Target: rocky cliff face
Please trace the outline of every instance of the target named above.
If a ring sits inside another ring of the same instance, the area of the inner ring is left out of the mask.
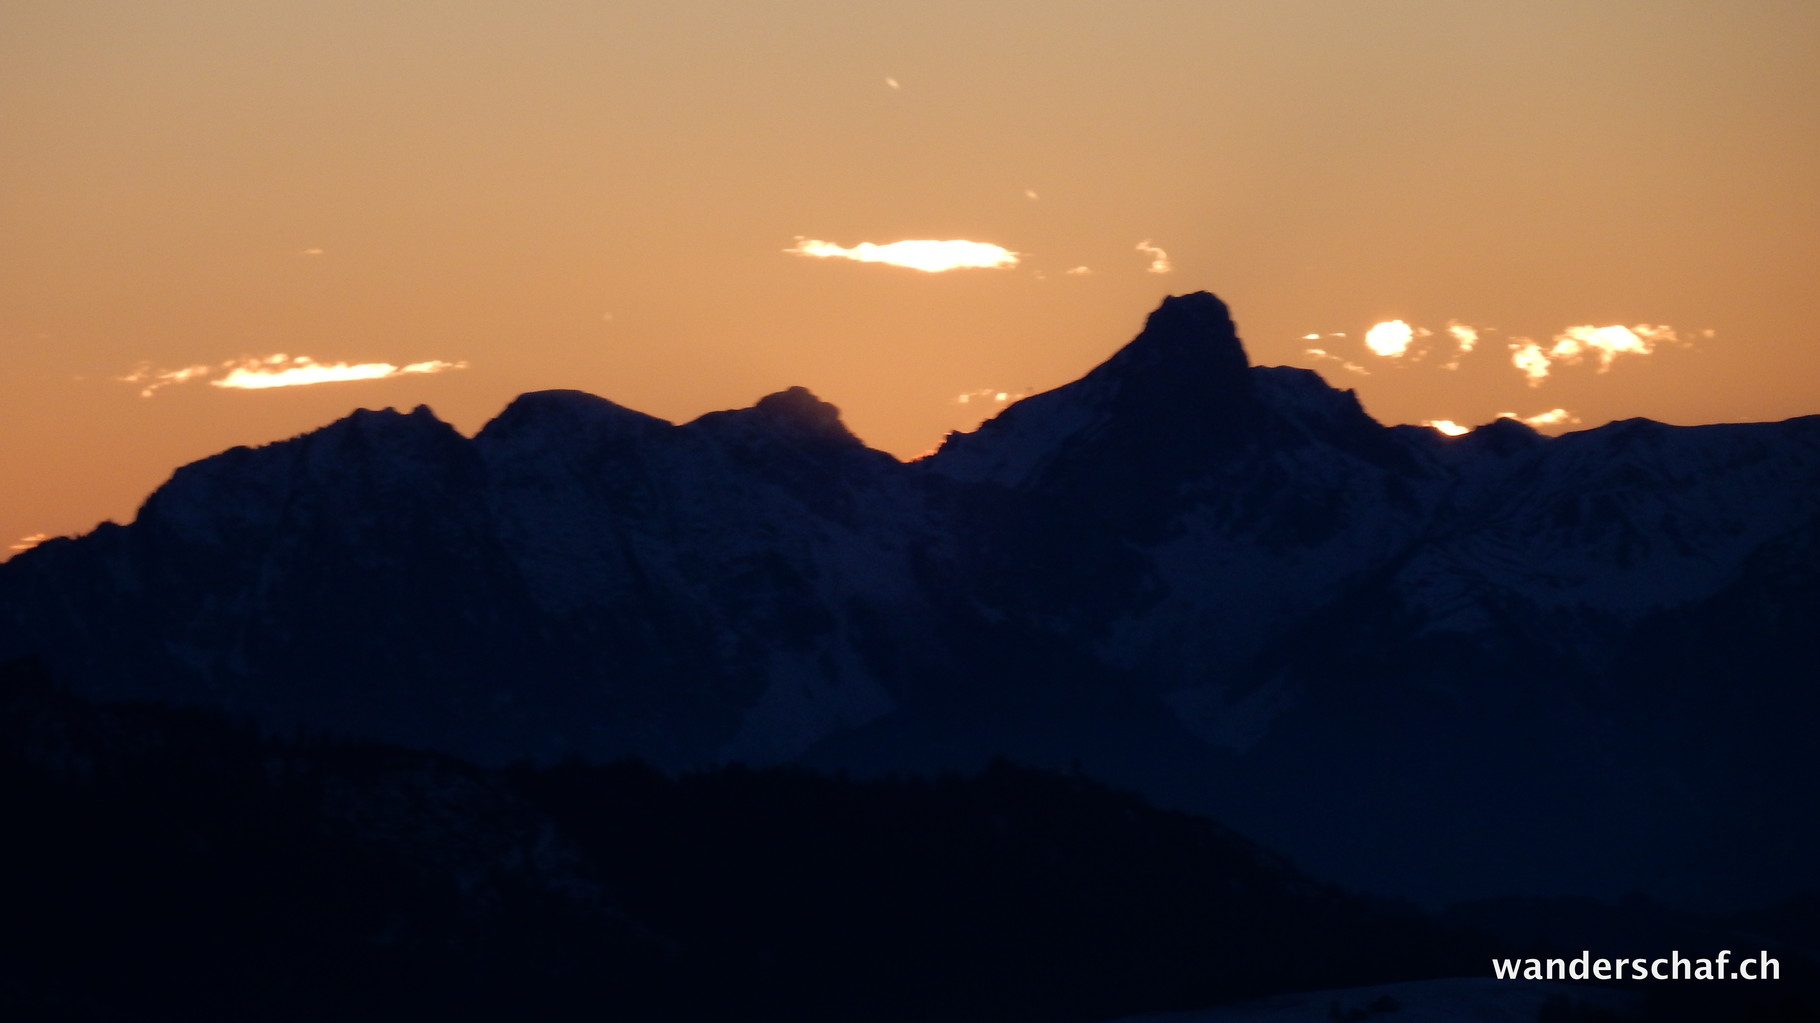
[[[828,404],[797,388],[677,426],[575,391],[525,394],[470,440],[423,410],[357,413],[310,435],[185,466],[147,501],[136,522],[32,549],[0,567],[0,656],[36,655],[87,694],[214,704],[279,726],[351,732],[492,761],[638,755],[669,767],[794,759],[864,771],[967,766],[996,753],[1102,774],[1175,804],[1215,811],[1329,877],[1412,894],[1646,888],[1719,898],[1820,880],[1804,855],[1815,830],[1785,810],[1819,795],[1795,722],[1811,722],[1820,495],[1820,418],[1687,429],[1634,420],[1549,440],[1508,421],[1457,438],[1372,422],[1354,399],[1304,370],[1250,367],[1224,304],[1202,293],[1165,300],[1138,337],[1081,380],[1025,400],[914,464],[864,448]]]

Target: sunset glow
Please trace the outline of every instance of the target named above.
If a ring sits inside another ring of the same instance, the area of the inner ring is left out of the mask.
[[[1252,362],[1317,370],[1382,423],[1473,422],[1567,405],[1587,426],[1638,415],[1683,424],[1816,413],[1814,181],[1820,181],[1818,4],[1523,4],[1280,2],[1009,5],[619,5],[530,1],[445,8],[425,0],[320,7],[171,0],[154,4],[0,4],[0,121],[7,125],[0,208],[0,402],[12,431],[0,447],[0,535],[80,533],[106,517],[126,521],[173,469],[219,449],[291,438],[366,405],[422,405],[470,435],[526,390],[576,388],[678,423],[801,383],[831,403],[864,443],[903,458],[1001,405],[951,400],[994,380],[1007,394],[1061,387],[1115,352],[1165,295],[1210,290],[1229,304]]]

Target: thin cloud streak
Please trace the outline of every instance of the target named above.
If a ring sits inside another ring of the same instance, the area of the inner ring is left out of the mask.
[[[1576,424],[1580,423],[1582,419],[1563,408],[1555,408],[1550,410],[1530,416],[1522,416],[1514,412],[1499,412],[1495,418],[1516,420],[1536,429],[1553,426]],[[1423,421],[1422,425],[1432,428],[1449,437],[1463,436],[1474,429],[1452,420],[1441,419]]]
[[[1329,352],[1322,348],[1307,348],[1304,353],[1316,359],[1337,362],[1342,369],[1355,374],[1365,376],[1371,375],[1370,371],[1364,367]]]
[[[1581,422],[1580,418],[1563,408],[1557,408],[1526,417],[1513,412],[1500,412],[1497,417],[1517,420],[1535,428],[1560,425],[1577,424]]]
[[[308,356],[276,355],[230,360],[215,366],[195,365],[173,370],[154,370],[147,364],[119,379],[124,382],[144,384],[139,395],[147,399],[164,387],[222,375],[208,381],[212,386],[230,389],[254,390],[360,380],[382,379],[409,374],[430,374],[467,368],[468,362],[432,360],[399,366],[389,363],[319,363]]]
[[[963,240],[906,240],[880,245],[869,241],[850,247],[814,239],[798,238],[795,245],[783,252],[822,259],[835,258],[866,263],[883,263],[933,273],[969,268],[1007,269],[1018,265],[1020,255],[995,244]]]
[[[970,404],[974,402],[988,402],[1000,404],[1016,401],[1028,396],[1028,392],[1023,390],[1009,391],[986,388],[963,393],[955,398],[956,404]]]
[[[196,365],[170,370],[153,370],[148,363],[142,365],[131,373],[118,378],[122,382],[144,384],[139,395],[144,398],[152,397],[156,391],[164,387],[183,383],[206,376],[214,372],[216,368],[205,365]]]
[[[261,360],[252,360],[232,368],[224,378],[209,381],[212,386],[234,389],[263,389],[346,381],[380,379],[409,374],[428,374],[466,367],[466,363],[435,360],[400,366],[388,363],[339,364],[321,364],[302,356],[290,358],[280,354]]]

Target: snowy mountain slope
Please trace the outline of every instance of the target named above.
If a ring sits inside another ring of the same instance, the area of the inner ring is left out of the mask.
[[[1709,876],[1712,895],[1820,881],[1801,855],[1815,829],[1770,811],[1742,818],[1725,792],[1756,780],[1758,808],[1808,797],[1811,757],[1785,722],[1811,719],[1813,700],[1799,670],[1819,629],[1820,418],[1684,429],[1636,420],[1550,439],[1503,420],[1458,438],[1372,422],[1353,397],[1304,370],[1250,367],[1224,304],[1207,293],[1166,299],[1136,338],[1079,381],[1027,399],[910,465],[863,447],[828,404],[798,387],[678,426],[572,390],[525,394],[469,440],[424,410],[363,412],[282,444],[233,450],[179,470],[130,524],[40,546],[0,566],[0,657],[35,654],[88,694],[209,703],[283,726],[351,732],[487,759],[644,756],[666,766],[797,759],[863,771],[968,766],[1000,753],[1098,772],[1171,803],[1219,813],[1333,878],[1401,892],[1682,888]],[[1727,865],[1742,828],[1758,850]]]

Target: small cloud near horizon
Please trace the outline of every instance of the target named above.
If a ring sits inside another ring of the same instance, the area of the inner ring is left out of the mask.
[[[1002,404],[1020,400],[1029,395],[1027,390],[1009,391],[990,388],[985,388],[963,393],[954,399],[957,404],[970,404],[976,402]]]
[[[1460,353],[1468,353],[1472,351],[1479,337],[1479,329],[1450,319],[1446,328],[1447,333],[1454,338]]]
[[[1346,371],[1363,376],[1371,375],[1369,370],[1340,356],[1334,355],[1322,348],[1307,348],[1304,353],[1316,359],[1335,362]],[[1304,340],[1317,339],[1320,335],[1307,335]]]
[[[799,238],[795,245],[783,252],[822,259],[835,258],[866,263],[883,263],[933,273],[969,268],[1004,269],[1015,267],[1019,261],[1019,254],[994,244],[964,240],[905,240],[881,245],[867,241],[848,248],[823,240]]]
[[[1173,268],[1168,256],[1164,250],[1152,244],[1152,240],[1147,238],[1137,243],[1135,250],[1148,254],[1152,259],[1147,271],[1154,274],[1166,274],[1171,272]]]
[[[1530,416],[1522,416],[1514,412],[1499,412],[1495,418],[1516,420],[1536,429],[1552,426],[1576,424],[1581,422],[1580,418],[1563,408],[1555,408],[1550,410]],[[1450,437],[1461,436],[1472,431],[1473,428],[1448,419],[1424,420],[1421,425],[1434,429]]]
[[[1596,359],[1598,373],[1606,373],[1619,355],[1650,355],[1661,343],[1683,344],[1675,328],[1664,325],[1639,324],[1631,327],[1616,325],[1601,327],[1589,325],[1570,327],[1555,336],[1551,345],[1547,348],[1530,338],[1515,338],[1508,345],[1513,366],[1523,373],[1532,387],[1539,386],[1549,375],[1556,364],[1576,365],[1589,358]]]
[[[1619,356],[1648,355],[1665,345],[1688,346],[1688,342],[1673,326],[1641,324],[1633,326],[1572,326],[1555,335],[1547,345],[1525,336],[1512,336],[1505,346],[1513,365],[1532,387],[1540,385],[1557,366],[1595,361],[1597,372],[1606,373]],[[1451,340],[1453,349],[1438,366],[1444,370],[1459,370],[1463,359],[1482,347],[1487,334],[1498,332],[1496,327],[1476,326],[1450,319],[1440,333],[1399,319],[1375,323],[1364,336],[1365,348],[1374,356],[1411,363],[1420,361]],[[1305,342],[1346,335],[1309,333],[1301,336]],[[1324,358],[1340,359],[1322,350],[1308,349],[1309,354]]]
[[[1499,412],[1497,417],[1517,420],[1537,429],[1548,426],[1579,424],[1582,419],[1563,408],[1556,408],[1530,416],[1521,416],[1514,412]]]

